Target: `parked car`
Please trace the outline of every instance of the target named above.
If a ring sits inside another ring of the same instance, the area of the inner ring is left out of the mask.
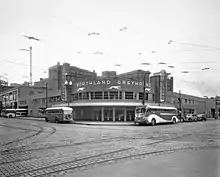
[[[199,114],[197,115],[198,121],[206,121],[207,120],[207,116],[204,114]]]
[[[198,121],[198,118],[196,114],[186,114],[185,118],[184,116],[184,121],[187,122]]]

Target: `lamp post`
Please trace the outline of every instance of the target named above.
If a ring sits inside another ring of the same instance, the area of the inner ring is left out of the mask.
[[[71,76],[66,74],[65,86],[66,86],[67,91],[67,95],[68,107],[69,107],[71,92],[71,90],[72,82],[69,77],[66,76]]]
[[[179,90],[179,99],[178,97],[179,102],[180,116],[181,121],[182,119],[182,103],[181,94],[181,90]]]
[[[29,51],[30,53],[30,86],[32,86],[32,47],[30,46],[29,50],[27,49],[21,49],[21,51]],[[31,36],[24,35],[22,36],[30,40],[41,41],[41,40],[35,37]]]
[[[46,98],[45,102],[46,100],[45,105],[46,110],[48,106],[48,84],[46,82]]]
[[[30,52],[30,86],[32,86],[32,48],[31,45],[29,49],[20,49],[20,51],[26,51]]]
[[[146,91],[146,76],[144,72],[144,76],[143,89],[143,98],[142,102],[143,106],[145,105]]]

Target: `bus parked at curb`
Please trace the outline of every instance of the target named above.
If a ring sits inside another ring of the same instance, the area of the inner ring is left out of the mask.
[[[62,122],[72,122],[73,120],[73,108],[67,107],[50,107],[52,108],[47,108],[45,111],[45,121],[48,122],[53,122],[57,123]]]
[[[141,125],[148,124],[155,125],[159,123],[171,123],[175,124],[175,123],[179,122],[178,116],[178,112],[176,108],[174,107],[155,106],[137,106],[135,110],[135,119],[134,123],[137,124]]]
[[[3,110],[2,111],[1,116],[4,117],[8,118],[23,117],[27,117],[28,115],[28,109],[5,109]]]

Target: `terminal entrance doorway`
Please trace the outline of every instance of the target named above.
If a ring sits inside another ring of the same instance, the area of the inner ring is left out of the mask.
[[[93,121],[102,121],[102,108],[101,107],[97,107],[95,108],[94,109],[94,114]]]
[[[113,107],[104,107],[104,121],[113,121]]]

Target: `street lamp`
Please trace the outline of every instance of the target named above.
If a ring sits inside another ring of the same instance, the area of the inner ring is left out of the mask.
[[[46,110],[48,106],[48,84],[46,82],[46,88],[45,86],[46,90],[46,94],[45,97],[46,95],[46,99],[45,102],[46,100],[45,104]]]
[[[32,47],[30,46],[29,50],[27,49],[19,49],[22,51],[29,51],[30,53],[30,86],[32,86]],[[31,36],[24,35],[22,36],[30,40],[41,41],[41,40],[35,37]]]
[[[70,101],[71,91],[72,81],[71,80],[67,80],[67,78],[66,76],[65,85],[67,89],[67,94],[68,108],[69,106]],[[66,75],[67,77],[67,74]]]
[[[32,48],[31,45],[29,49],[20,49],[20,51],[26,51],[30,52],[30,86],[32,86]]]

